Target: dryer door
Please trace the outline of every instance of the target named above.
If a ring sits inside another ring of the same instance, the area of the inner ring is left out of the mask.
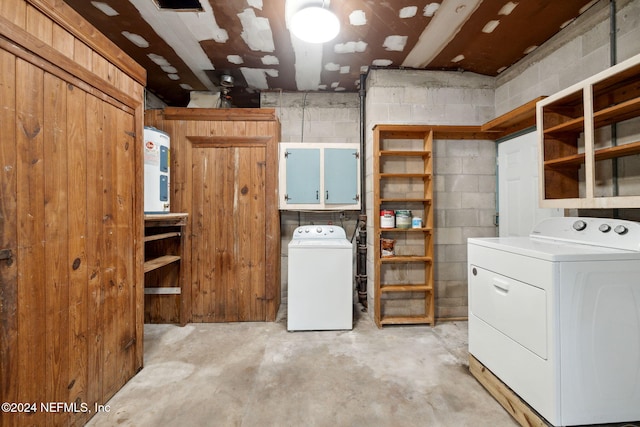
[[[470,303],[470,312],[510,338],[542,358],[547,360],[547,319],[546,292],[542,289],[471,264],[469,281]]]

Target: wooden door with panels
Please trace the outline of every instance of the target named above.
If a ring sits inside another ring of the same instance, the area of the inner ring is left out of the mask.
[[[272,109],[196,109],[167,107],[162,111],[146,111],[146,124],[167,132],[171,139],[171,210],[175,212],[187,212],[190,219],[186,227],[188,239],[183,261],[184,268],[188,269],[187,290],[191,304],[190,321],[196,322],[275,321],[280,299],[280,228],[277,189],[279,124]]]
[[[192,142],[193,158],[192,204],[193,220],[191,245],[192,253],[192,317],[204,322],[227,321],[248,321],[265,320],[265,272],[266,264],[265,241],[265,172],[266,162],[265,147],[242,141],[232,142],[221,141],[217,144]]]

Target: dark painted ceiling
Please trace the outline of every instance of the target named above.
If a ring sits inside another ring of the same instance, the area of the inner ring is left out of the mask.
[[[342,29],[335,39],[322,45],[304,43],[289,32],[287,23],[292,13],[303,4],[322,0],[199,0],[200,10],[175,11],[159,9],[155,0],[64,0],[148,71],[147,89],[172,106],[187,106],[191,91],[218,91],[222,73],[235,77],[235,86],[231,92],[234,105],[240,107],[258,107],[260,90],[309,91],[358,91],[359,75],[372,67],[409,68],[443,70],[463,70],[491,76],[496,75],[542,44],[593,4],[593,0],[344,0],[325,1],[325,7],[338,14]],[[194,2],[166,1],[174,6]]]

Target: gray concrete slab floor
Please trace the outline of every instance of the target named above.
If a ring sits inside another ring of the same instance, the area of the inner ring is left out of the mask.
[[[354,329],[350,331],[286,332],[286,317],[280,315],[275,323],[189,324],[183,327],[172,325],[145,325],[145,367],[108,402],[109,412],[96,413],[87,426],[306,426],[433,426],[514,426],[518,425],[468,372],[467,322],[444,322],[434,326],[397,326],[378,329],[368,315],[356,310]]]

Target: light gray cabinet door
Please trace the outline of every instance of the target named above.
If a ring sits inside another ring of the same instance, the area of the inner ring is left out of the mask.
[[[358,186],[357,171],[358,153],[356,149],[326,148],[324,152],[324,175],[325,203],[330,204],[356,204],[358,200]]]
[[[288,204],[320,204],[320,149],[296,149],[288,148],[285,153],[286,165],[286,197]]]

